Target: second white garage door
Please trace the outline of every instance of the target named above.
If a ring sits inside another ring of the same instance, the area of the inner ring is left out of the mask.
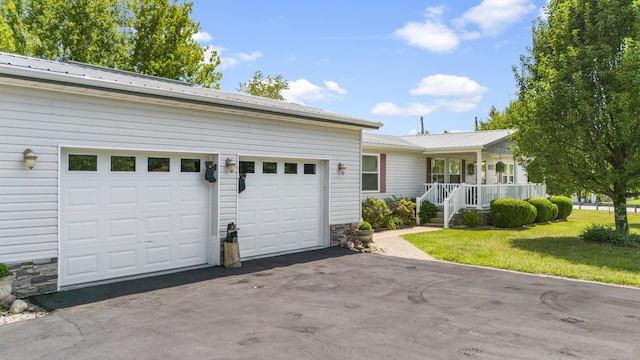
[[[245,190],[239,194],[238,230],[241,258],[248,258],[264,256],[269,254],[289,252],[320,247],[323,243],[323,179],[320,161],[309,160],[252,158],[240,157],[239,173],[246,173]]]

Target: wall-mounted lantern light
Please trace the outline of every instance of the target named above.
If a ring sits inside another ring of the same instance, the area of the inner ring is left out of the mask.
[[[33,169],[35,167],[37,160],[38,156],[34,154],[32,150],[28,148],[23,152],[24,160],[26,165],[29,169]]]
[[[236,165],[235,161],[230,158],[226,158],[225,162],[227,169],[229,173],[233,173],[235,171]]]
[[[347,167],[342,163],[340,163],[342,162],[338,163],[338,170],[341,175],[344,175],[346,171]]]

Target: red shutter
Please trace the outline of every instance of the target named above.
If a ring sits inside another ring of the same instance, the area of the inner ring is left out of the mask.
[[[385,193],[386,191],[386,154],[380,154],[380,183],[380,193]]]
[[[431,167],[432,159],[431,157],[427,157],[426,160],[426,183],[432,183],[432,169]]]
[[[461,162],[461,168],[462,166],[461,173],[461,183],[465,183],[466,167],[466,162],[467,161],[463,160]]]

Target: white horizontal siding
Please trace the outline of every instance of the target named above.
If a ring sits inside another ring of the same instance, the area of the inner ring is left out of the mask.
[[[362,153],[369,154],[386,154],[386,193],[374,192],[362,192],[363,200],[370,196],[378,199],[382,199],[394,196],[412,198],[422,195],[426,176],[426,156],[418,152],[412,152],[365,148]]]
[[[359,205],[360,173],[360,138],[358,129],[337,128],[219,113],[200,108],[184,108],[161,103],[137,102],[133,99],[114,99],[5,85],[0,88],[0,210],[0,261],[16,261],[48,256],[57,256],[57,221],[58,171],[58,146],[85,148],[100,148],[221,154],[218,166],[219,206],[219,232],[224,237],[228,222],[236,222],[237,176],[228,173],[223,165],[226,157],[248,156],[310,158],[330,161],[330,224],[356,222],[360,217]],[[32,170],[26,169],[22,156],[24,148],[30,148],[39,156],[37,166]],[[337,162],[343,162],[348,168],[346,175],[338,175]]]

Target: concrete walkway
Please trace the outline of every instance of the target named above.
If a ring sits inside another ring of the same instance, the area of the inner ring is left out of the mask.
[[[420,260],[434,260],[434,258],[400,237],[400,235],[423,232],[433,231],[442,229],[437,227],[415,226],[416,227],[394,230],[389,230],[378,232],[374,232],[373,240],[382,255],[392,256]]]

